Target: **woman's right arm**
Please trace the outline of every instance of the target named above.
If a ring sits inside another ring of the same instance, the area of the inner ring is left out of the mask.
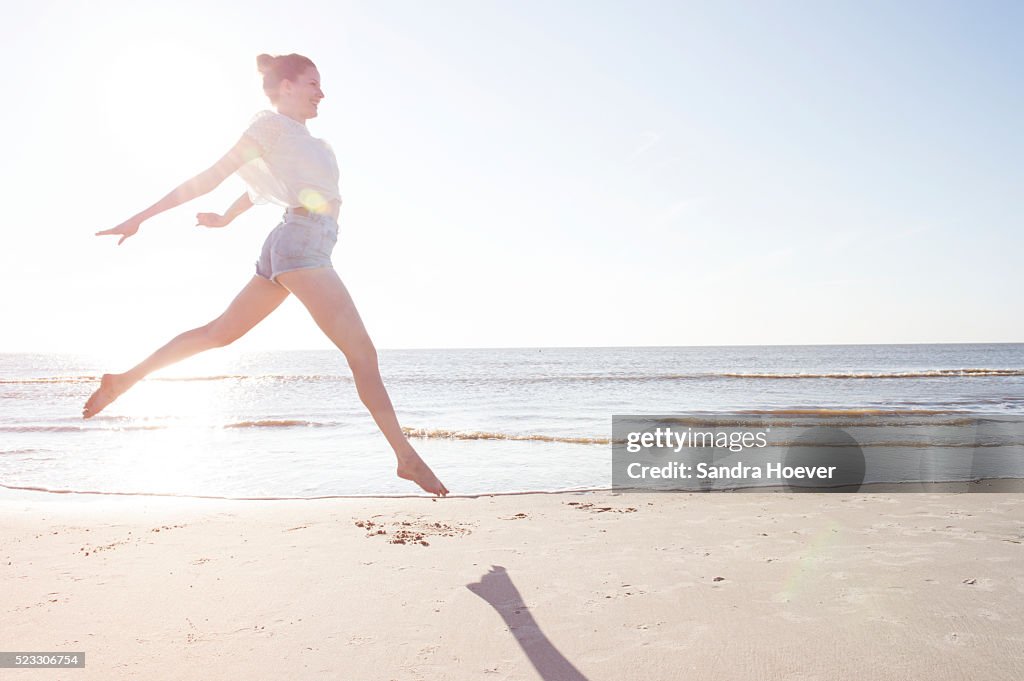
[[[203,226],[215,228],[226,227],[237,217],[253,206],[253,203],[247,191],[237,198],[223,215],[212,213],[198,213],[196,216],[197,226]]]
[[[114,228],[97,232],[96,235],[120,235],[119,245],[137,232],[142,222],[156,215],[208,193],[218,186],[230,175],[235,172],[244,164],[260,156],[262,152],[260,147],[249,135],[243,135],[239,140],[224,156],[208,169],[181,184],[156,203]]]

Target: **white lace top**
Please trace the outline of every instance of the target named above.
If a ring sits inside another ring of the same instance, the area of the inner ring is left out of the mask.
[[[341,200],[339,188],[339,171],[334,151],[326,141],[312,137],[305,125],[287,116],[265,109],[256,114],[244,134],[256,142],[263,151],[263,155],[244,164],[237,172],[247,184],[249,197],[256,205],[270,202],[287,207],[303,207],[316,212],[326,212],[326,206],[329,202]]]

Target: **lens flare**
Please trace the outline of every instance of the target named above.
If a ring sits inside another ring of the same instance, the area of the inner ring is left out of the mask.
[[[323,195],[315,190],[306,188],[299,191],[299,200],[302,206],[312,212],[320,214],[327,214],[329,211],[329,203]]]
[[[798,597],[801,593],[809,590],[810,585],[820,577],[820,571],[818,564],[827,558],[831,545],[835,544],[839,536],[841,526],[834,521],[830,521],[829,525],[819,531],[813,538],[801,557],[794,570],[787,579],[782,595],[787,601]]]

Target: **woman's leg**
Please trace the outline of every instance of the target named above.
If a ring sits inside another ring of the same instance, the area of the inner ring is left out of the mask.
[[[358,394],[396,454],[398,461],[397,473],[399,477],[415,482],[427,492],[445,496],[448,491],[414,449],[401,429],[378,368],[377,353],[345,286],[332,268],[315,268],[284,273],[278,276],[279,282],[300,299],[320,328],[344,354],[352,371]]]
[[[289,294],[285,288],[259,276],[254,276],[219,317],[205,325],[180,334],[126,373],[103,375],[100,386],[88,400],[83,410],[83,418],[89,418],[97,414],[137,382],[154,371],[206,350],[230,344],[249,331],[282,303]]]

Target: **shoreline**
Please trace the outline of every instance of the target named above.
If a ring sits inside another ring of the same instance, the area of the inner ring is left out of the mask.
[[[797,489],[785,486],[749,486],[720,489],[657,490],[640,488],[591,488],[548,490],[530,490],[459,495],[451,494],[443,499],[476,499],[498,497],[600,493],[616,495],[651,494],[664,495],[687,494],[713,495],[722,494],[859,494],[924,493],[1024,493],[1024,478],[982,478],[971,480],[883,482],[864,483],[858,486],[812,487]],[[371,495],[328,495],[308,497],[241,497],[138,492],[112,492],[53,489],[31,486],[17,486],[0,484],[0,502],[21,498],[26,500],[52,498],[114,498],[188,499],[220,501],[321,501],[339,499],[439,499],[423,494]]]

